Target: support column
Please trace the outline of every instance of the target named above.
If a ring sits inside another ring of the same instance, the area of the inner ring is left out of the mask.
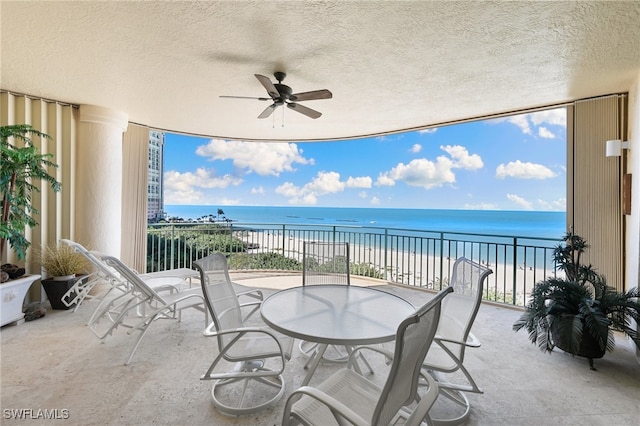
[[[128,117],[125,113],[91,105],[81,105],[79,109],[79,126],[77,152],[76,201],[76,240],[90,249],[96,250],[119,257],[121,248],[122,194],[122,135],[128,125]]]

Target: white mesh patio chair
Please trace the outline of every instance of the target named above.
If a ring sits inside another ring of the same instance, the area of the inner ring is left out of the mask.
[[[119,327],[129,328],[128,334],[135,332],[140,333],[135,341],[125,365],[129,364],[141,342],[154,322],[161,319],[181,320],[181,310],[193,308],[205,313],[205,328],[208,322],[208,314],[204,304],[204,298],[199,288],[179,291],[173,286],[151,288],[140,276],[115,257],[105,255],[101,260],[108,266],[114,269],[122,279],[128,283],[128,287],[114,297],[106,297],[100,304],[88,325],[97,337],[103,341]]]
[[[434,347],[429,351],[423,366],[438,382],[440,393],[455,405],[447,410],[453,417],[433,420],[439,424],[458,424],[465,421],[470,413],[470,405],[465,392],[478,393],[483,393],[474,380],[464,364],[466,348],[477,348],[481,345],[479,340],[470,332],[482,299],[484,281],[493,271],[466,258],[458,258],[454,264],[450,286],[454,288],[454,293],[443,302],[442,313],[434,341]]]
[[[357,348],[353,353],[346,368],[340,370],[316,387],[305,386],[293,392],[286,401],[283,418],[283,425],[289,425],[292,419],[306,426],[317,425],[325,426],[334,424],[375,425],[384,425],[397,424],[402,419],[401,424],[410,425],[431,424],[428,412],[438,395],[438,387],[436,381],[430,376],[426,377],[428,387],[426,391],[418,395],[418,385],[420,381],[422,364],[431,346],[439,321],[442,301],[454,289],[447,287],[414,313],[401,322],[397,329],[394,353],[387,353],[383,348],[366,346]],[[350,368],[357,353],[363,350],[370,350],[385,354],[392,362],[384,386],[380,387]]]
[[[239,299],[243,299],[246,297],[250,299],[255,299],[261,302],[264,298],[263,292],[259,289],[247,288],[231,281],[228,268],[228,262],[226,257],[221,253],[214,253],[200,260],[206,259],[207,275],[210,281],[214,282],[225,281],[232,282],[236,295]],[[196,265],[196,271],[200,278],[201,271]],[[256,310],[260,308],[260,304],[257,304]],[[253,312],[246,315],[249,316],[253,314]]]
[[[259,315],[255,315],[262,302],[256,299],[241,304],[232,283],[225,274],[220,274],[220,262],[226,262],[224,255],[217,253],[194,262],[195,267],[199,270],[202,289],[206,305],[212,318],[212,322],[205,331],[205,336],[215,338],[218,348],[215,358],[201,380],[214,380],[211,391],[214,406],[223,413],[231,415],[252,414],[275,404],[284,396],[285,383],[282,375],[286,363],[291,357],[293,339],[278,334],[263,323]],[[249,313],[243,316],[243,311]]]
[[[310,285],[350,285],[350,271],[349,267],[350,259],[349,242],[332,242],[304,241],[303,246],[303,271],[302,280],[303,286]],[[330,345],[324,353],[322,360],[326,362],[335,362],[342,363],[348,360],[350,348],[342,346]],[[300,352],[310,360],[318,348],[318,343],[302,340],[298,343]],[[309,360],[305,367],[309,366]]]
[[[303,244],[303,274],[302,281],[303,285],[324,284],[335,284],[350,285],[350,275],[349,266],[350,258],[348,242],[328,242],[306,241]]]

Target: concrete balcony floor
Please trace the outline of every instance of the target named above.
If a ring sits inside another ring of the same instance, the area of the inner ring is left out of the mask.
[[[159,321],[153,324],[130,365],[123,365],[135,338],[120,328],[102,344],[85,325],[97,302],[85,301],[77,311],[48,311],[46,316],[35,321],[2,327],[1,333],[1,392],[2,424],[47,424],[51,421],[40,418],[26,421],[12,418],[12,410],[31,409],[31,417],[38,417],[38,410],[58,410],[58,417],[68,417],[64,424],[101,425],[147,425],[151,424],[210,425],[280,425],[284,401],[255,415],[231,417],[220,414],[211,404],[210,393],[212,382],[199,380],[217,353],[215,341],[202,336],[203,315],[196,311],[184,311],[182,321]],[[472,407],[468,425],[640,425],[640,365],[628,341],[618,334],[616,350],[595,361],[597,371],[590,371],[586,360],[555,351],[551,354],[542,353],[529,342],[526,332],[513,333],[511,326],[520,314],[518,310],[483,303],[472,332],[483,342],[481,348],[468,351],[465,363],[485,394],[469,394]],[[248,287],[262,287],[267,295],[275,289],[301,285],[300,275],[275,276],[271,274],[232,273],[233,281]],[[354,285],[375,285],[404,297],[416,306],[431,298],[431,293],[377,282],[354,279]],[[287,393],[299,386],[305,373],[303,366],[306,360],[298,351],[296,342],[294,354],[285,371]],[[322,363],[310,384],[317,383],[340,366]],[[385,378],[375,374],[377,381]]]

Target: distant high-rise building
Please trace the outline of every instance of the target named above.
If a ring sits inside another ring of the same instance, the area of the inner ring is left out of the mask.
[[[149,135],[148,179],[148,222],[156,222],[160,219],[164,218],[163,203],[163,161],[164,133],[156,130],[150,130]]]

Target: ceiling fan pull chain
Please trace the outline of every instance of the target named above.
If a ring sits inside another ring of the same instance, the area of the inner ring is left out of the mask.
[[[285,109],[286,108],[282,108],[282,125],[283,129],[285,127],[284,123]]]

